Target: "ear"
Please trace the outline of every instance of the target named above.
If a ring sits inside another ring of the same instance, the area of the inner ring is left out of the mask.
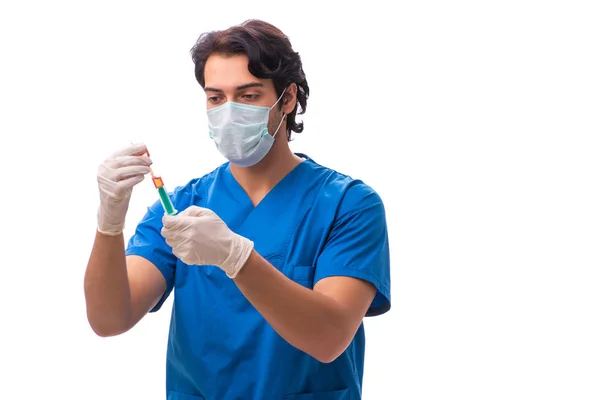
[[[297,101],[297,86],[295,83],[291,83],[287,88],[286,92],[282,98],[283,102],[283,110],[286,115],[292,112],[296,105]]]

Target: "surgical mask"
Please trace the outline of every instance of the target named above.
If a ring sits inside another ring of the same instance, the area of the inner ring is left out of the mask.
[[[274,142],[274,137],[277,133],[286,115],[284,114],[273,136],[269,135],[268,128],[269,112],[283,97],[284,91],[274,105],[269,108],[232,102],[228,102],[207,111],[209,129],[209,133],[220,153],[232,163],[242,167],[248,167],[254,165],[263,159],[270,150]]]

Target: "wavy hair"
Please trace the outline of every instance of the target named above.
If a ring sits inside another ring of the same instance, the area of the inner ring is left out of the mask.
[[[213,53],[228,55],[245,54],[249,60],[248,68],[250,73],[260,79],[272,79],[276,90],[277,98],[282,94],[283,90],[293,83],[297,84],[297,102],[291,113],[287,115],[287,140],[291,141],[291,132],[301,133],[304,128],[303,122],[296,122],[296,115],[305,114],[309,89],[299,53],[294,51],[287,36],[275,26],[260,20],[252,19],[224,30],[207,32],[202,34],[190,51],[195,67],[195,77],[201,87],[205,87],[204,69],[207,60]],[[280,102],[279,108],[283,108],[283,102]]]

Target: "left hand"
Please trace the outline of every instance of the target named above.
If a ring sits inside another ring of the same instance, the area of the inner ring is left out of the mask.
[[[230,278],[234,278],[247,260],[254,248],[254,243],[250,240],[239,235],[230,230],[223,220],[210,209],[195,206],[191,206],[178,215],[172,216],[166,215],[162,218],[164,226],[161,231],[168,245],[172,247],[174,254],[185,263],[189,265],[216,265],[226,272]]]

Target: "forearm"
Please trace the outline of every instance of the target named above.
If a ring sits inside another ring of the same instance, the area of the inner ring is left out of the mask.
[[[127,330],[131,316],[130,290],[124,250],[124,235],[110,236],[97,233],[84,278],[84,287],[88,320],[93,330],[100,336],[110,336],[122,333]]]
[[[349,323],[343,308],[332,298],[304,287],[289,279],[254,251],[234,280],[241,291],[279,335],[295,347],[307,353],[322,362],[330,362],[343,352],[352,339],[353,331],[348,329]]]

